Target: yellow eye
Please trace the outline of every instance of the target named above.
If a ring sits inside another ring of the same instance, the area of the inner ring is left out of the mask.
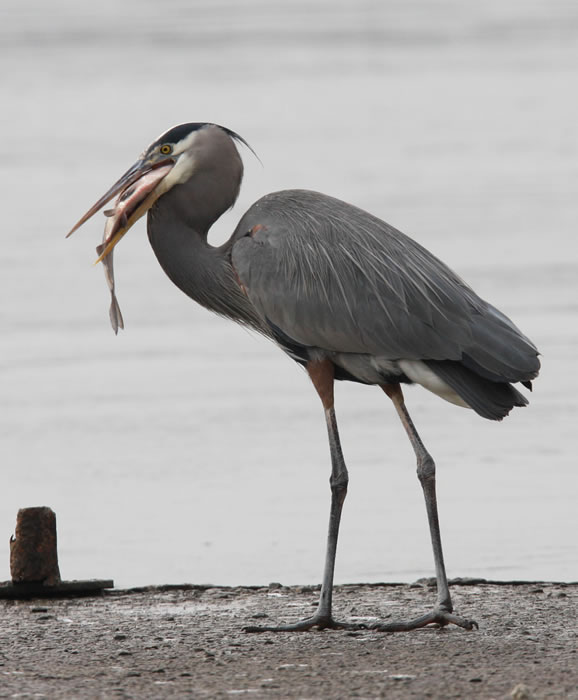
[[[160,153],[164,155],[168,155],[171,154],[173,149],[171,145],[167,144],[165,144],[160,147]]]

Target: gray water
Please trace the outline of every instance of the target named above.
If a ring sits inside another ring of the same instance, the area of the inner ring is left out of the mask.
[[[100,215],[65,242],[64,233],[160,132],[181,121],[214,121],[240,132],[260,154],[263,167],[245,150],[246,180],[238,205],[215,226],[214,242],[224,241],[250,203],[268,191],[289,187],[313,188],[362,206],[418,239],[460,273],[484,297],[498,305],[540,346],[544,367],[527,409],[515,411],[503,424],[485,421],[418,388],[406,391],[410,411],[438,465],[438,492],[449,576],[576,580],[578,382],[575,359],[578,335],[578,98],[578,4],[561,0],[466,2],[462,0],[382,1],[224,2],[4,1],[0,7],[0,45],[2,246],[0,264],[2,490],[0,499],[0,579],[9,578],[8,542],[19,506],[51,505],[58,515],[61,572],[65,578],[113,577],[119,586],[186,581],[237,584],[316,582],[320,580],[329,500],[329,463],[322,409],[305,375],[271,344],[197,307],[166,280],[146,240],[144,223],[139,223],[116,250],[116,275],[127,330],[115,338],[108,323],[108,294],[101,268],[92,266],[105,221]],[[433,571],[426,517],[411,450],[390,404],[378,389],[340,384],[336,405],[351,478],[335,574],[338,581],[412,580]]]

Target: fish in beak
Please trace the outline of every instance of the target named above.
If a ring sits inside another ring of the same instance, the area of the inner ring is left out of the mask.
[[[173,159],[165,159],[155,163],[145,159],[140,159],[94,204],[74,226],[67,235],[67,237],[73,233],[112,199],[118,195],[114,208],[106,212],[111,224],[107,226],[107,236],[103,242],[104,246],[96,262],[99,262],[107,256],[124,235],[134,224],[140,218],[149,210],[154,203],[166,190],[160,185],[165,178],[175,165]]]
[[[124,328],[124,323],[116,296],[113,265],[113,249],[129,229],[151,208],[154,203],[168,188],[163,186],[163,181],[175,165],[175,160],[166,158],[156,162],[142,157],[90,208],[68,233],[67,237],[73,233],[112,199],[117,196],[114,207],[104,212],[107,218],[102,242],[96,249],[98,257],[95,263],[103,262],[106,279],[111,294],[110,319],[115,335],[119,328]]]

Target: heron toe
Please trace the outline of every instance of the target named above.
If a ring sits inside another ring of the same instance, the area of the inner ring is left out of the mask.
[[[355,630],[360,629],[359,624],[336,621],[331,617],[316,615],[290,624],[274,626],[247,626],[242,629],[247,633],[280,632],[308,631],[314,628],[321,630],[326,629],[334,629]]]

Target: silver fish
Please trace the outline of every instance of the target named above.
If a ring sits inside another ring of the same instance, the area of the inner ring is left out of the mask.
[[[113,256],[114,252],[112,249],[102,260],[107,283],[111,296],[111,302],[109,312],[110,321],[115,334],[118,334],[119,328],[124,329],[124,321],[116,295],[115,290],[115,285],[113,261]],[[107,243],[109,241],[114,228],[118,221],[115,217],[116,210],[107,210],[104,215],[108,217],[106,224],[102,243],[96,247],[97,255],[100,257],[104,251]]]
[[[111,295],[110,318],[113,331],[117,334],[119,328],[124,328],[123,319],[115,292],[115,286],[113,266],[113,250],[116,243],[126,232],[131,226],[131,218],[138,219],[150,206],[150,202],[147,198],[163,178],[169,173],[173,166],[172,163],[160,166],[146,173],[121,191],[114,204],[114,208],[103,211],[107,219],[102,243],[96,248],[98,256],[97,262],[102,262],[105,269],[105,275]]]

